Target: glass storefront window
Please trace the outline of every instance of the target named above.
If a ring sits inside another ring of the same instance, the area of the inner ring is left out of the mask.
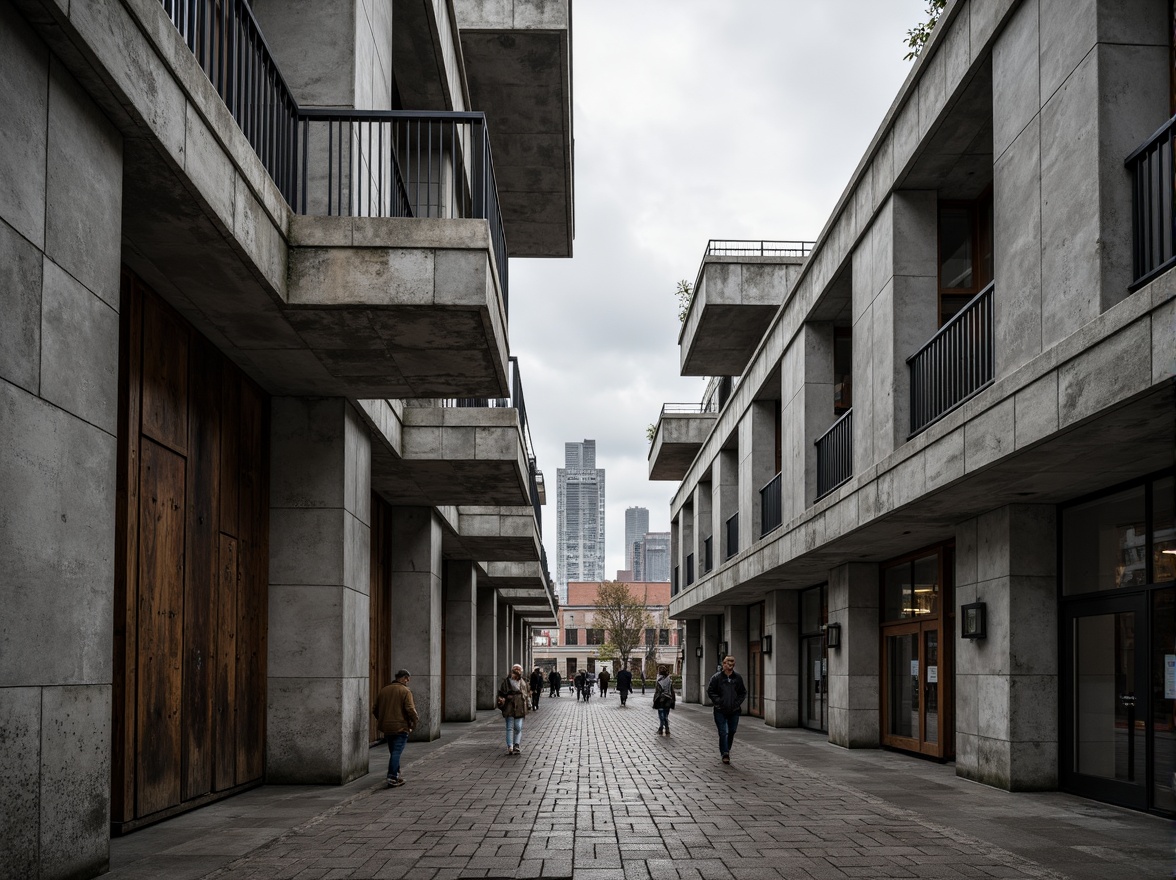
[[[937,614],[939,610],[939,558],[936,553],[928,556],[889,567],[884,570],[884,620],[896,620],[914,618]]]
[[[1157,481],[1153,484],[1152,497],[1152,543],[1153,583],[1162,583],[1176,580],[1176,478],[1168,477]]]
[[[1140,586],[1147,582],[1145,493],[1143,485],[1064,509],[1062,519],[1062,574],[1064,595],[1075,595],[1103,590]]]
[[[1153,752],[1156,758],[1153,769],[1154,808],[1176,813],[1176,797],[1173,758],[1176,754],[1176,588],[1166,588],[1153,592],[1152,637],[1152,710],[1154,737]]]
[[[937,555],[933,555],[919,559],[914,562],[914,572],[912,588],[912,600],[908,606],[911,610],[910,616],[918,616],[938,613],[938,559]]]
[[[904,611],[908,606],[908,598],[911,586],[911,568],[910,563],[903,563],[884,570],[884,620],[898,620],[910,616]]]

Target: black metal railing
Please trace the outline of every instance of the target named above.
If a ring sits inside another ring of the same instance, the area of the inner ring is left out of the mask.
[[[709,240],[705,256],[764,257],[808,257],[815,243],[810,241],[725,240]]]
[[[705,414],[714,410],[707,410],[705,403],[664,403],[661,410],[661,415]]]
[[[737,512],[725,521],[725,532],[726,546],[725,559],[729,559],[739,552],[739,514]]]
[[[695,581],[694,563],[695,559],[694,554],[688,554],[685,559],[686,576],[685,585],[690,586]]]
[[[761,513],[761,537],[767,534],[781,525],[782,520],[781,473],[777,473],[760,491]]]
[[[452,218],[487,219],[504,303],[508,300],[507,250],[485,117],[479,112],[389,111],[299,107],[280,72],[247,0],[159,0],[293,211],[314,216]]]
[[[907,361],[910,373],[910,432],[914,435],[942,417],[992,382],[994,376],[993,299],[994,284],[990,284],[970,301]]]
[[[702,574],[709,573],[713,568],[713,536],[709,536],[704,539],[703,544]]]
[[[1176,264],[1176,181],[1174,177],[1174,145],[1176,141],[1176,115],[1127,158],[1125,163],[1132,176],[1133,282],[1130,289],[1136,289]]]
[[[853,476],[853,432],[851,407],[815,442],[817,453],[817,498],[822,497]]]

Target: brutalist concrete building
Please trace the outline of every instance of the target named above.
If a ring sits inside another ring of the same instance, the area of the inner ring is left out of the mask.
[[[541,544],[542,478],[530,444],[519,367],[509,350],[509,258],[570,256],[573,231],[570,28],[568,0],[313,0],[293,6],[273,0],[0,0],[0,767],[0,861],[7,876],[84,877],[104,870],[110,837],[264,782],[342,783],[367,771],[371,696],[400,665],[411,669],[424,739],[490,705],[497,674],[526,652],[530,626],[556,624],[555,599]]]
[[[680,481],[671,503],[674,566],[672,614],[686,623],[686,698],[695,701],[722,653],[732,652],[749,685],[749,712],[772,726],[805,726],[844,748],[883,747],[954,764],[959,775],[1009,790],[1060,789],[1135,808],[1176,815],[1176,543],[1173,460],[1176,437],[1176,253],[1173,248],[1173,12],[1168,0],[1057,2],[1045,0],[955,0],[947,9],[815,242],[710,242],[680,336],[681,374],[721,377],[707,402],[664,406],[650,453],[650,478]]]

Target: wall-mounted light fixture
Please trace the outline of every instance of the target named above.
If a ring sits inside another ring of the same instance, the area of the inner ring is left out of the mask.
[[[700,659],[703,657],[704,650],[702,646],[700,645],[696,647],[695,652],[696,657]]]
[[[728,642],[724,641],[718,643],[717,649],[718,655],[720,661],[729,654],[729,649]]]
[[[841,624],[835,622],[826,624],[823,628],[825,633],[826,647],[829,649],[839,649],[841,646]]]
[[[761,654],[770,656],[772,653],[772,635],[763,635],[761,638]]]
[[[960,618],[961,622],[961,639],[986,639],[986,603],[979,601],[961,606]]]

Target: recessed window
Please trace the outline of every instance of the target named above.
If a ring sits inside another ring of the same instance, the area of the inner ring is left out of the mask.
[[[945,324],[965,305],[993,280],[993,203],[990,191],[978,200],[965,202],[940,202],[938,214],[939,275],[939,325]]]

